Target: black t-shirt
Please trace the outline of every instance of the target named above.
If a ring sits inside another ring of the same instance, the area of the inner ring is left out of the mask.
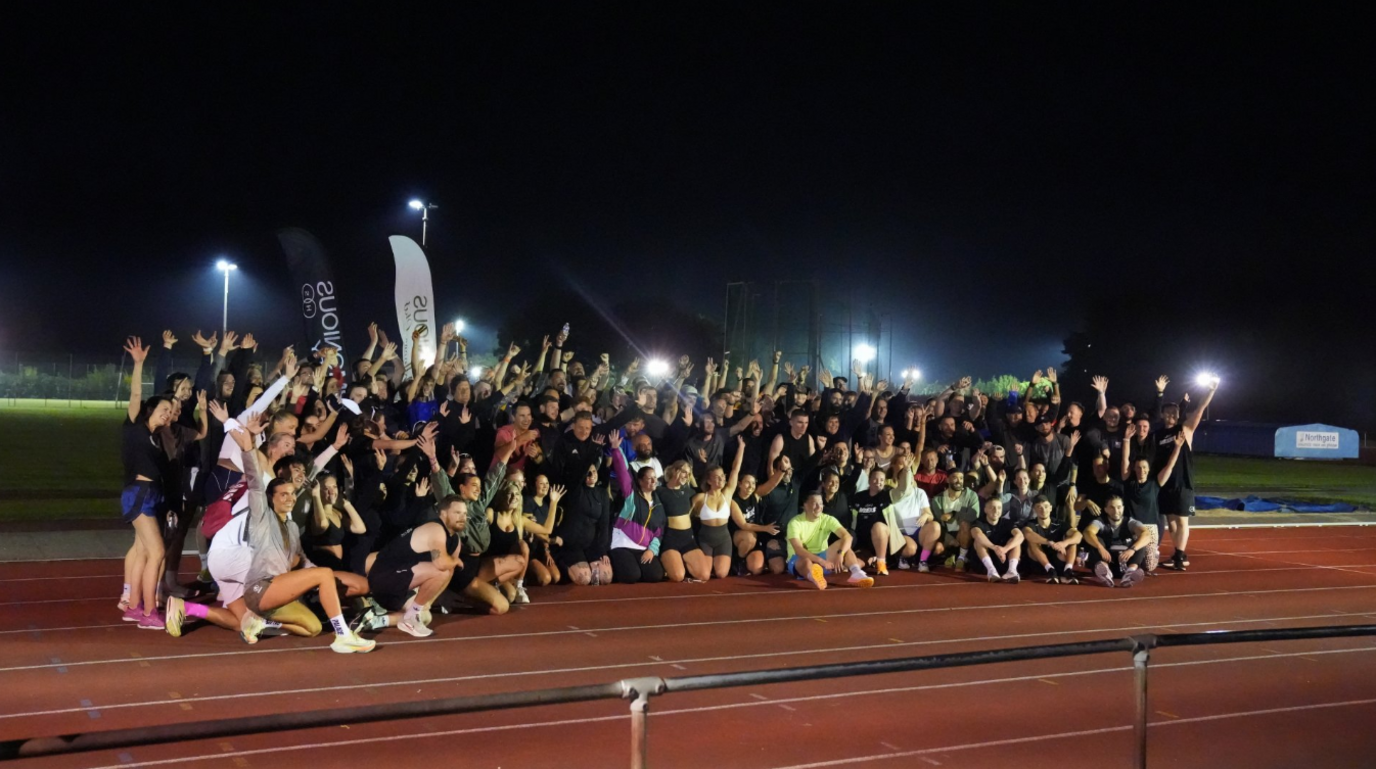
[[[688,515],[691,510],[693,491],[686,485],[675,489],[665,486],[658,487],[654,492],[659,501],[659,505],[663,507],[666,517],[672,517]]]
[[[743,519],[750,524],[762,524],[764,521],[758,520],[760,511],[761,501],[759,496],[753,493],[747,497],[734,496],[733,499],[741,511]]]
[[[1010,518],[1003,516],[995,523],[991,524],[985,515],[980,515],[976,522],[977,528],[984,533],[991,543],[997,546],[1006,546],[1011,539],[1016,528],[1015,524]]]
[[[135,423],[126,416],[122,432],[121,456],[124,467],[124,475],[123,482],[125,486],[133,484],[136,477],[141,475],[155,483],[161,483],[163,465],[166,463],[165,456],[158,442],[148,429],[146,422]]]
[[[1170,476],[1162,488],[1166,490],[1194,490],[1193,480],[1194,470],[1192,449],[1187,441],[1180,447],[1180,454]],[[1182,431],[1182,425],[1178,424],[1174,427],[1158,430],[1153,436],[1156,442],[1156,453],[1152,463],[1152,472],[1157,472],[1167,464],[1174,449],[1174,437]]]
[[[788,481],[782,481],[767,495],[763,499],[760,507],[761,523],[773,523],[784,533],[789,521],[799,513],[800,488],[796,480],[792,479]]]
[[[1126,516],[1146,524],[1155,526],[1160,524],[1158,501],[1161,488],[1154,476],[1149,476],[1145,483],[1139,483],[1134,477],[1123,483],[1123,495]]]
[[[1028,525],[1031,531],[1052,543],[1059,542],[1067,537],[1069,530],[1068,522],[1053,516],[1045,527],[1041,525],[1034,518]]]
[[[1087,499],[1093,502],[1102,510],[1106,506],[1109,496],[1117,496],[1121,497],[1124,495],[1123,486],[1121,482],[1110,477],[1105,483],[1100,483],[1092,477],[1086,482],[1081,482],[1079,489],[1080,493]]]
[[[823,493],[823,513],[829,515],[844,523],[849,517],[849,504],[846,494],[842,491],[838,490],[836,494],[828,501]]]

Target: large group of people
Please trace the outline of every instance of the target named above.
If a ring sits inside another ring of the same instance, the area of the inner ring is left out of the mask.
[[[843,376],[773,360],[697,365],[685,356],[665,376],[646,377],[637,358],[614,374],[608,356],[583,361],[567,350],[568,326],[526,355],[515,343],[478,377],[468,362],[468,342],[445,325],[434,360],[424,361],[414,343],[409,368],[374,323],[364,354],[349,362],[329,343],[300,356],[291,348],[264,358],[253,335],[191,336],[203,356],[196,373],[172,371],[173,332],[163,332],[152,379],[160,391],[145,399],[141,381],[151,347],[131,336],[124,347],[135,364],[123,438],[123,517],[134,529],[119,606],[126,621],[179,636],[188,622],[210,622],[254,643],[264,634],[318,635],[329,624],[338,653],[368,652],[375,643],[364,636],[388,627],[425,638],[435,613],[471,609],[501,615],[545,586],[727,579],[739,575],[784,575],[812,588],[871,586],[895,569],[945,573],[1011,583],[1026,579],[1132,588],[1163,564],[1185,571],[1194,498],[1193,436],[1217,382],[1194,404],[1165,402],[1168,378],[1157,378],[1155,403],[1109,405],[1107,378],[1094,377],[1094,403],[1063,403],[1056,369],[1035,372],[1023,391],[982,393],[966,377],[928,395],[854,370]],[[180,555],[194,541],[201,554],[202,573],[189,585],[178,582]],[[1168,533],[1173,550],[1164,562],[1159,551]]]

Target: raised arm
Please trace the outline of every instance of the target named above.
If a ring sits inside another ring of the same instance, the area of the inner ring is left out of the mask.
[[[745,450],[745,442],[743,438],[737,437],[737,441],[736,450],[731,471],[728,476],[723,492],[725,498],[730,499],[734,498],[735,491],[737,487],[741,468],[743,461]]]
[[[1096,402],[1096,415],[1100,418],[1102,418],[1107,409],[1106,392],[1108,384],[1108,378],[1103,376],[1094,376],[1092,382],[1093,389],[1097,391]]]
[[[1137,424],[1129,422],[1124,428],[1123,448],[1121,453],[1120,476],[1120,480],[1125,481],[1130,477],[1131,457],[1131,443],[1137,432]]]
[[[1192,432],[1192,428],[1186,427],[1176,434],[1174,438],[1172,451],[1166,463],[1157,474],[1157,481],[1159,485],[1164,486],[1172,473],[1181,451],[1182,446],[1186,443],[1186,431]]]
[[[133,364],[131,375],[130,398],[127,409],[128,417],[131,423],[137,421],[142,405],[142,371],[149,349],[143,345],[139,337],[132,336],[127,339],[123,349],[129,354]]]
[[[1210,382],[1208,391],[1197,407],[1193,410],[1185,421],[1185,425],[1188,429],[1189,433],[1188,439],[1192,448],[1192,437],[1194,432],[1198,427],[1205,411],[1209,406],[1216,393],[1218,385],[1218,380],[1214,377]]]

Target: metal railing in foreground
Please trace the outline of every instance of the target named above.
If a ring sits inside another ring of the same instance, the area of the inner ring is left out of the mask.
[[[0,742],[0,760],[23,758],[302,729],[608,699],[631,699],[631,768],[642,769],[648,765],[648,717],[650,697],[668,693],[1001,663],[1120,652],[1131,653],[1134,671],[1136,714],[1131,765],[1146,767],[1148,664],[1152,648],[1366,636],[1376,636],[1376,625],[1350,625],[1270,630],[1230,631],[1166,635],[1147,634],[1118,639],[980,651],[874,661],[671,678],[648,677],[625,679],[614,683],[466,697],[235,718],[17,740]]]

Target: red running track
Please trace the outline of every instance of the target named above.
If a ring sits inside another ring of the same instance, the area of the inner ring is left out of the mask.
[[[690,675],[1164,633],[1376,622],[1376,527],[1196,530],[1189,573],[1165,572],[1133,590],[1040,584],[992,585],[943,574],[896,573],[869,591],[836,586],[822,593],[783,578],[737,578],[700,584],[532,590],[534,603],[505,617],[436,617],[434,638],[419,640],[388,630],[373,654],[344,656],[329,652],[326,639],[276,638],[247,648],[233,635],[207,625],[176,639],[120,622],[113,606],[120,582],[118,561],[0,565],[0,739],[612,681],[625,677]],[[676,694],[654,698],[650,723],[651,764],[656,767],[993,766],[1113,767],[1126,765],[1131,750],[1132,678],[1126,654]],[[1376,639],[1335,640],[1157,650],[1151,676],[1151,767],[1369,767],[1376,761]],[[601,702],[239,737],[17,762],[14,766],[90,767],[105,766],[277,767],[385,765],[425,762],[432,766],[517,767],[617,767],[629,763],[629,719],[625,702]]]

